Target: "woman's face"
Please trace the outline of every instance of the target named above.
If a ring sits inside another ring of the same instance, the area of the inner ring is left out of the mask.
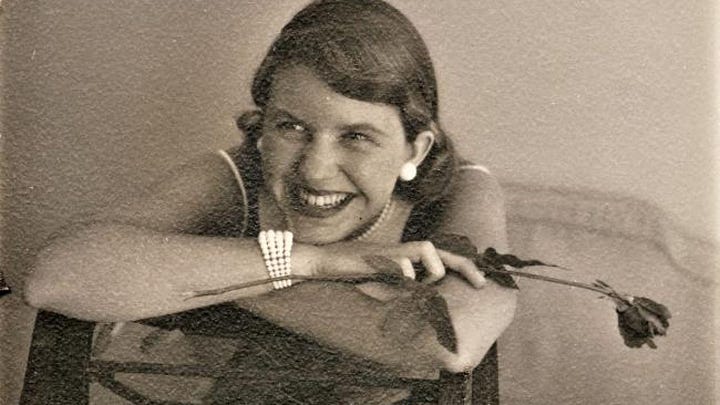
[[[265,110],[261,151],[266,187],[289,220],[297,240],[306,243],[321,244],[339,241],[352,234],[375,218],[390,199],[402,165],[411,160],[422,160],[426,152],[407,141],[398,110],[390,105],[358,101],[337,93],[302,65],[279,70],[274,77],[270,97]]]

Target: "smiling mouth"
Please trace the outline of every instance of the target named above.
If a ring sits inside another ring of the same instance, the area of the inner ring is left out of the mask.
[[[329,217],[337,213],[347,206],[355,196],[353,193],[321,191],[314,190],[303,187],[297,187],[291,193],[291,207],[300,214],[306,216],[321,218]]]

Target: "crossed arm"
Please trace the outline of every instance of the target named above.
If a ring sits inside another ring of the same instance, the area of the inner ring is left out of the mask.
[[[30,305],[93,321],[131,321],[229,301],[234,301],[284,327],[312,337],[320,342],[383,363],[401,368],[444,368],[458,372],[474,367],[512,319],[515,303],[514,293],[490,282],[480,291],[451,273],[437,286],[447,301],[458,339],[458,354],[450,353],[439,344],[432,329],[428,328],[411,342],[383,333],[379,327],[385,317],[385,305],[348,285],[304,282],[284,291],[274,292],[266,285],[215,296],[186,300],[180,292],[216,288],[267,277],[256,241],[242,238],[196,236],[210,223],[230,228],[241,226],[243,202],[233,174],[219,157],[209,154],[175,171],[174,176],[161,182],[147,195],[121,203],[84,225],[68,231],[51,241],[41,253],[26,285],[26,298]],[[454,200],[441,231],[467,234],[480,248],[492,245],[500,250],[505,248],[504,215],[499,187],[479,171],[461,179],[462,193]],[[293,262],[297,272],[309,272],[322,254],[322,248],[299,245],[294,249]]]

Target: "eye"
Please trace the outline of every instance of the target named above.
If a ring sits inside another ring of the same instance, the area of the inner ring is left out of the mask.
[[[301,124],[293,121],[281,121],[276,124],[276,128],[283,131],[292,131],[302,133],[306,133],[307,129]]]
[[[303,140],[310,134],[310,130],[303,124],[299,122],[291,120],[283,120],[285,121],[280,121],[275,124],[276,129],[278,134],[282,137],[289,140]]]
[[[353,132],[347,132],[343,134],[343,139],[345,139],[351,141],[366,141],[370,142],[373,141],[372,137],[364,133],[356,131],[351,131]]]

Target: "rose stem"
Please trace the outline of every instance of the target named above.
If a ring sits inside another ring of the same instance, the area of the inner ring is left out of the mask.
[[[552,277],[512,270],[506,270],[490,269],[484,268],[483,271],[499,273],[503,273],[534,279],[546,281],[585,289],[601,293],[610,297],[614,297],[614,293],[589,284],[579,282],[569,281]]]
[[[340,276],[314,276],[292,275],[265,279],[248,282],[215,289],[185,292],[181,295],[187,295],[186,299],[204,296],[217,295],[241,289],[270,283],[276,281],[288,280],[309,281],[354,281],[366,279],[370,282],[373,278],[372,274],[356,273],[351,273]]]
[[[261,285],[277,281],[287,280],[310,281],[346,281],[350,280],[354,281],[366,279],[370,281],[373,279],[372,275],[361,273],[357,273],[338,276],[312,276],[292,275],[253,281],[215,289],[186,292],[182,294],[188,296],[186,299],[204,296],[217,295],[240,289]],[[579,282],[569,281],[552,277],[512,270],[503,270],[485,268],[481,269],[486,272],[504,273],[532,279],[540,280],[584,289],[600,293],[610,297],[623,299],[617,293],[588,284]]]

